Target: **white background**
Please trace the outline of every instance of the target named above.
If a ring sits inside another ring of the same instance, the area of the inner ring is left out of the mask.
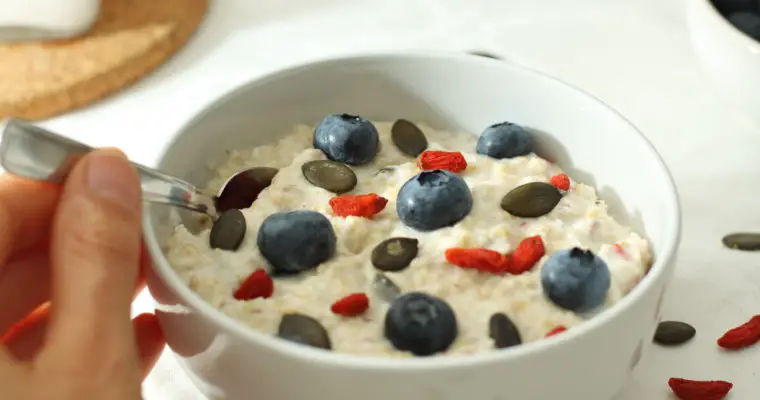
[[[719,351],[714,341],[726,329],[742,322],[760,309],[760,255],[722,249],[719,238],[728,231],[760,228],[760,162],[755,157],[760,151],[760,115],[754,120],[719,97],[702,75],[688,42],[684,7],[686,0],[215,0],[207,21],[187,48],[158,71],[128,90],[88,109],[46,122],[47,126],[90,144],[120,146],[136,161],[151,165],[174,130],[195,110],[241,82],[277,68],[318,56],[376,49],[428,48],[463,51],[485,50],[500,54],[512,61],[543,70],[595,94],[632,120],[651,140],[664,157],[677,182],[683,205],[684,229],[676,275],[665,303],[664,318],[685,320],[697,327],[698,335],[689,345],[677,349],[649,348],[627,388],[614,400],[648,400],[669,399],[666,378],[676,376],[697,379],[725,379],[736,383],[731,399],[743,400],[757,397],[760,347],[730,354]],[[144,386],[145,399],[203,399],[177,369],[168,351]],[[142,295],[135,307],[143,311],[150,303]]]

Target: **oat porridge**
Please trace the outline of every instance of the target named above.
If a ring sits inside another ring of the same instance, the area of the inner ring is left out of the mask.
[[[317,127],[300,126],[276,143],[251,149],[231,151],[227,160],[216,168],[207,190],[216,194],[233,174],[252,167],[259,180],[247,199],[225,211],[212,227],[196,235],[179,225],[165,247],[169,262],[191,289],[216,308],[256,330],[307,345],[349,353],[398,357],[483,353],[538,340],[576,326],[626,295],[645,274],[652,262],[649,242],[612,218],[592,187],[571,180],[558,166],[533,153],[530,131],[505,121],[488,127],[479,135],[443,132],[404,120],[373,123],[359,117],[343,114],[327,116]]]

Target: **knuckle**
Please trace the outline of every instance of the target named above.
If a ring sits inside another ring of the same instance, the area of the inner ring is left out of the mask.
[[[78,212],[67,222],[74,225],[66,229],[66,250],[72,255],[82,259],[117,260],[130,260],[135,259],[139,256],[136,251],[139,244],[140,230],[139,220],[134,216],[117,209],[110,209],[102,205],[92,204],[89,209]]]

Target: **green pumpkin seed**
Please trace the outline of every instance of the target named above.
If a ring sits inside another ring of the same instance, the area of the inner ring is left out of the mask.
[[[379,270],[384,271],[396,272],[405,269],[417,255],[418,251],[418,240],[413,238],[395,237],[386,240],[377,245],[372,252],[371,257],[372,264]]]
[[[283,315],[278,330],[278,337],[294,342],[310,346],[329,350],[331,347],[331,342],[327,332],[320,322],[313,318],[302,314],[294,313]]]
[[[211,248],[232,251],[237,250],[241,244],[245,235],[247,228],[246,220],[242,212],[237,209],[231,209],[222,213],[212,226],[209,236],[209,243]]]
[[[496,348],[505,348],[521,344],[522,342],[520,334],[517,328],[511,319],[505,313],[494,313],[489,320],[489,337],[493,339]]]
[[[337,194],[345,193],[353,189],[357,183],[357,177],[351,168],[345,164],[339,162],[328,160],[317,160],[307,162],[302,165],[302,173],[307,181],[316,186]]]
[[[684,322],[678,321],[662,321],[658,326],[654,338],[654,342],[666,346],[670,346],[682,344],[690,340],[695,336],[696,332],[694,327]]]
[[[501,208],[505,211],[516,217],[527,218],[534,218],[542,216],[552,211],[557,205],[562,198],[562,193],[554,186],[548,183],[542,182],[531,182],[515,188],[505,195],[501,201]]]
[[[398,119],[393,125],[391,129],[391,134],[392,140],[398,149],[403,153],[412,157],[416,157],[428,148],[428,144],[427,140],[421,129],[411,122],[404,119]]]
[[[744,233],[740,232],[727,235],[722,238],[723,245],[729,248],[748,251],[755,251],[760,250],[760,233]]]

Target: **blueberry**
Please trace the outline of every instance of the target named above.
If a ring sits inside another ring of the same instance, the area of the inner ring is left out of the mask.
[[[541,283],[546,296],[559,307],[577,312],[582,312],[590,310],[602,304],[610,286],[610,272],[605,262],[591,251],[581,249],[576,247],[568,250],[562,250],[555,253],[546,261],[541,270]]]
[[[511,158],[526,155],[533,151],[533,141],[529,132],[521,126],[508,122],[504,122],[492,125],[485,129],[480,136],[476,146],[476,152],[485,155],[498,159]]]
[[[760,42],[760,15],[749,12],[738,12],[731,14],[728,18],[729,22],[742,32]]]
[[[295,274],[315,267],[332,257],[336,249],[336,237],[332,226],[329,220],[319,212],[304,210],[298,210],[272,214],[263,221],[259,230],[257,240],[258,247],[263,256],[271,265],[275,274]]]
[[[315,128],[313,139],[313,147],[320,150],[331,160],[353,165],[359,165],[371,162],[379,150],[379,135],[374,125],[369,121],[358,116],[346,114],[327,115]]]
[[[473,205],[472,195],[465,181],[457,174],[444,170],[431,170],[419,173],[404,184],[399,191],[396,202],[396,210],[400,219],[405,225],[420,231],[430,231],[445,227],[454,225],[468,215]]]
[[[453,310],[444,300],[421,292],[409,292],[396,298],[392,303],[385,317],[384,332],[387,339],[399,350],[408,351],[418,356],[426,356],[445,351],[454,341],[458,333],[457,321]]]

